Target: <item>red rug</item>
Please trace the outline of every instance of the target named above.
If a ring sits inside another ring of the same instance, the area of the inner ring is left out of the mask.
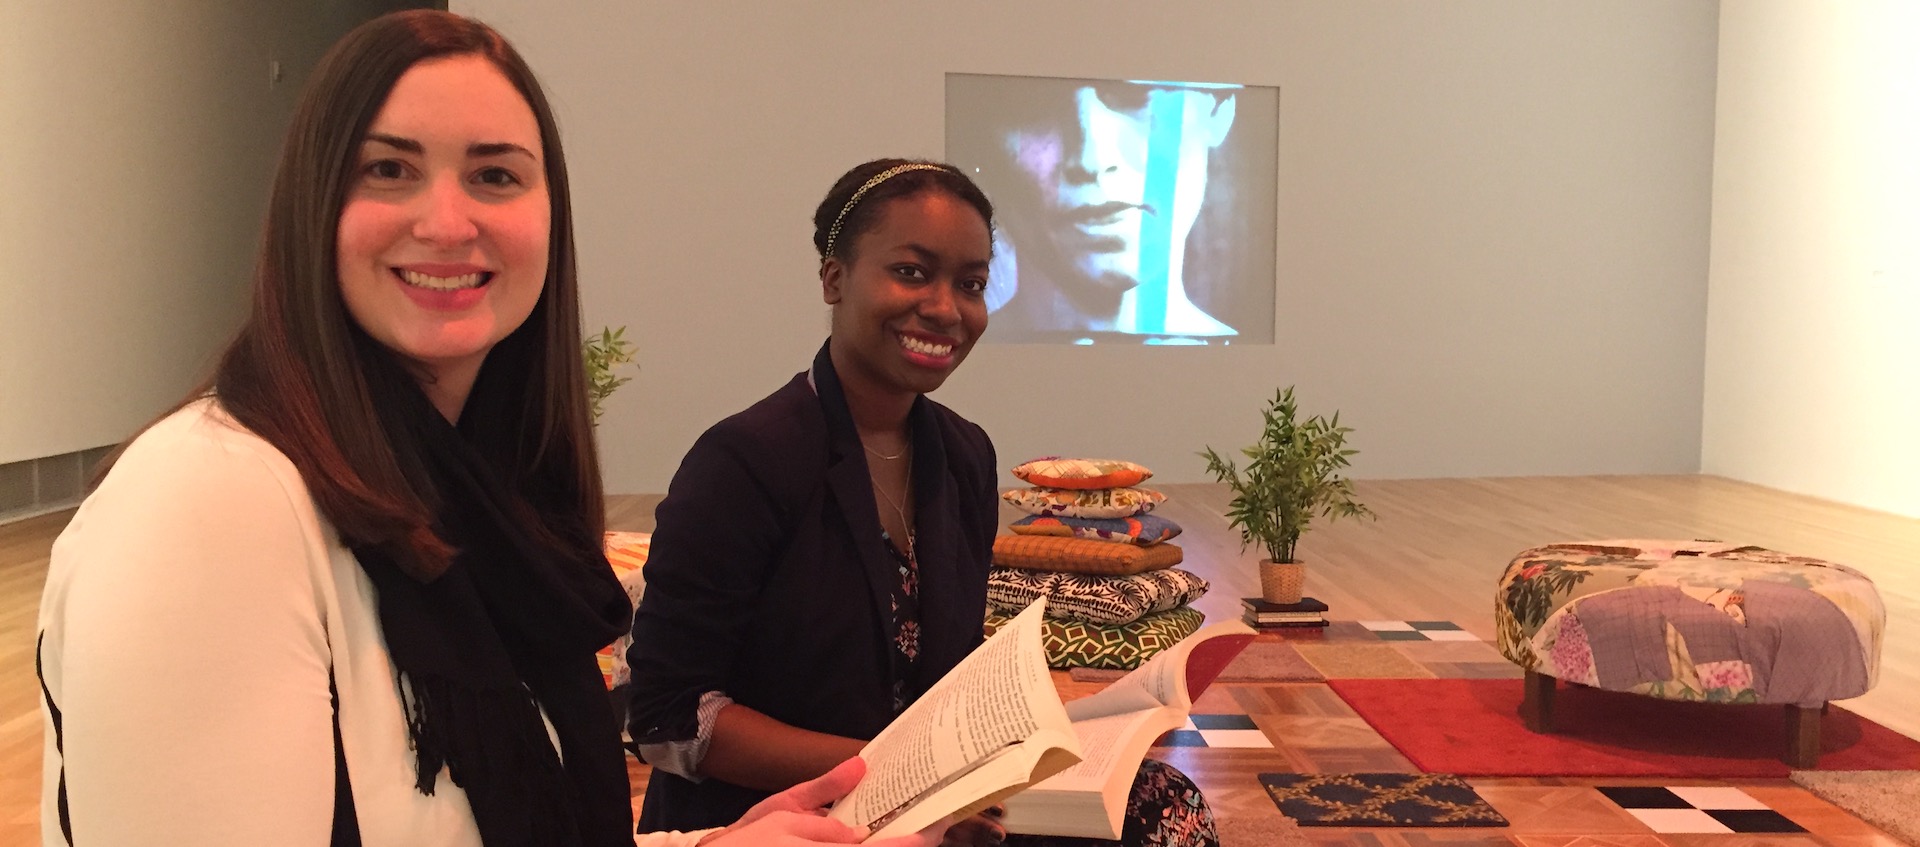
[[[1541,736],[1526,729],[1517,712],[1522,698],[1522,680],[1404,679],[1346,679],[1327,683],[1378,732],[1423,771],[1479,776],[1785,777],[1791,769],[1780,759],[1785,747],[1785,709],[1778,706],[1734,706],[1662,701],[1634,695],[1561,685],[1554,703],[1555,734]],[[1820,770],[1920,770],[1920,743],[1834,705],[1823,720]]]

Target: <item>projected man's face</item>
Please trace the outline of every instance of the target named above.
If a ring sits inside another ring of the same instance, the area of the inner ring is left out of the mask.
[[[1050,242],[1044,246],[1051,264],[1075,278],[1070,280],[1116,296],[1140,283],[1140,238],[1145,227],[1168,227],[1182,241],[1197,217],[1206,179],[1206,153],[1223,141],[1233,119],[1233,94],[1200,89],[1117,82],[1077,87],[1072,93],[1073,102],[1058,124],[1020,127],[1005,135],[1006,152],[1037,189],[1043,228]],[[1151,180],[1160,183],[1158,197],[1149,196]]]

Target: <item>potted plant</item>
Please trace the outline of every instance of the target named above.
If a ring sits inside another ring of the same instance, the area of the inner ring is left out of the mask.
[[[616,328],[603,328],[601,335],[584,338],[582,351],[589,388],[592,415],[596,425],[603,412],[602,402],[616,390],[629,381],[630,377],[614,375],[614,368],[635,362],[636,347],[624,338],[624,326]]]
[[[1292,387],[1277,392],[1264,411],[1264,426],[1257,443],[1241,450],[1248,462],[1243,472],[1208,446],[1200,455],[1207,459],[1209,473],[1232,490],[1227,514],[1230,525],[1240,530],[1244,550],[1257,542],[1268,555],[1260,564],[1263,600],[1279,604],[1300,602],[1305,565],[1296,558],[1297,544],[1315,517],[1373,517],[1373,513],[1354,499],[1352,482],[1339,473],[1357,451],[1344,446],[1351,429],[1340,425],[1337,410],[1331,419],[1316,415],[1300,421]]]

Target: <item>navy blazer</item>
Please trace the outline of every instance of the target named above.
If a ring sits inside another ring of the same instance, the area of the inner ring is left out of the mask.
[[[628,730],[642,744],[693,738],[699,698],[711,690],[797,728],[868,740],[891,722],[895,655],[890,600],[899,574],[885,546],[864,452],[825,346],[812,366],[772,395],[704,432],[683,460],[656,515],[643,598],[636,612],[629,658],[633,673]],[[992,444],[982,429],[922,395],[910,410],[921,619],[920,658],[907,690],[922,693],[981,642],[986,582],[997,521],[997,472]],[[640,818],[639,831],[685,830],[729,825],[767,793],[710,779],[698,783],[655,769]]]

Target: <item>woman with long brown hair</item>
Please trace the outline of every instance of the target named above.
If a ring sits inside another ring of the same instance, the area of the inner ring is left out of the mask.
[[[633,845],[627,766],[594,653],[624,632],[631,610],[601,551],[603,504],[580,354],[579,305],[565,164],[552,112],[527,64],[493,29],[448,13],[411,11],[360,26],[324,58],[301,99],[278,166],[247,320],[206,385],[128,444],[55,545],[40,615],[38,653],[46,727],[43,827],[45,844]],[[810,814],[859,780],[856,762],[755,808],[729,829],[648,836],[646,844],[794,844],[857,841],[859,834]]]

